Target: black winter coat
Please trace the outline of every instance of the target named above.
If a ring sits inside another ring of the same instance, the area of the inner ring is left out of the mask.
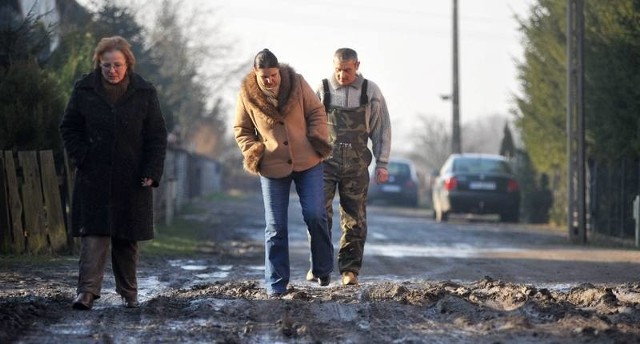
[[[60,125],[60,131],[66,151],[77,167],[72,202],[72,231],[74,236],[96,235],[114,237],[129,240],[148,240],[154,237],[152,188],[140,186],[143,176],[155,180],[153,187],[157,187],[162,175],[166,149],[167,132],[155,88],[136,73],[130,73],[130,83],[126,92],[113,106],[108,102],[103,89],[100,70],[85,76],[75,84]]]

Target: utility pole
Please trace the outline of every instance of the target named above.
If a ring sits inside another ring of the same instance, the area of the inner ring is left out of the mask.
[[[461,138],[459,106],[459,71],[458,62],[459,58],[458,49],[458,0],[453,0],[453,79],[452,102],[452,109],[453,113],[452,124],[452,153],[461,153]]]
[[[567,122],[568,184],[568,223],[569,237],[572,242],[584,244],[587,240],[586,233],[586,210],[585,151],[584,96],[584,51],[583,47],[584,35],[584,0],[568,0],[567,17],[568,32],[567,53]]]

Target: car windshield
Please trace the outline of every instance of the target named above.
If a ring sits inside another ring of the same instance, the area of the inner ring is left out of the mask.
[[[505,161],[492,159],[474,158],[462,158],[454,161],[453,168],[453,172],[470,173],[501,173],[510,174],[511,171],[508,165]]]
[[[388,164],[387,169],[390,175],[399,176],[409,176],[410,174],[410,168],[407,164],[401,163],[396,163],[392,162]]]

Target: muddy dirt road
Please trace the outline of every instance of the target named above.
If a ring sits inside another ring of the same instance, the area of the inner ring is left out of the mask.
[[[141,308],[125,310],[114,290],[113,279],[108,270],[102,297],[91,311],[74,311],[70,308],[77,272],[77,257],[71,256],[48,259],[0,257],[0,343],[35,343],[638,343],[640,339],[640,250],[569,246],[564,234],[547,228],[522,225],[506,225],[487,219],[469,221],[465,218],[454,218],[447,224],[434,223],[426,210],[375,205],[369,206],[369,233],[360,287],[341,287],[337,271],[329,287],[320,287],[304,280],[308,264],[308,245],[296,199],[292,199],[290,238],[293,291],[280,299],[268,299],[262,287],[263,265],[263,228],[262,205],[258,194],[205,200],[191,207],[179,222],[187,225],[145,246],[141,257],[139,276]],[[196,242],[199,249],[187,253],[180,251],[180,245]],[[340,233],[334,228],[335,247]]]

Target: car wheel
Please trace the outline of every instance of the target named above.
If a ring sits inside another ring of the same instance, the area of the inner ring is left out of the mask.
[[[500,214],[500,220],[501,222],[510,223],[518,223],[519,221],[519,210],[517,209],[512,209]]]

